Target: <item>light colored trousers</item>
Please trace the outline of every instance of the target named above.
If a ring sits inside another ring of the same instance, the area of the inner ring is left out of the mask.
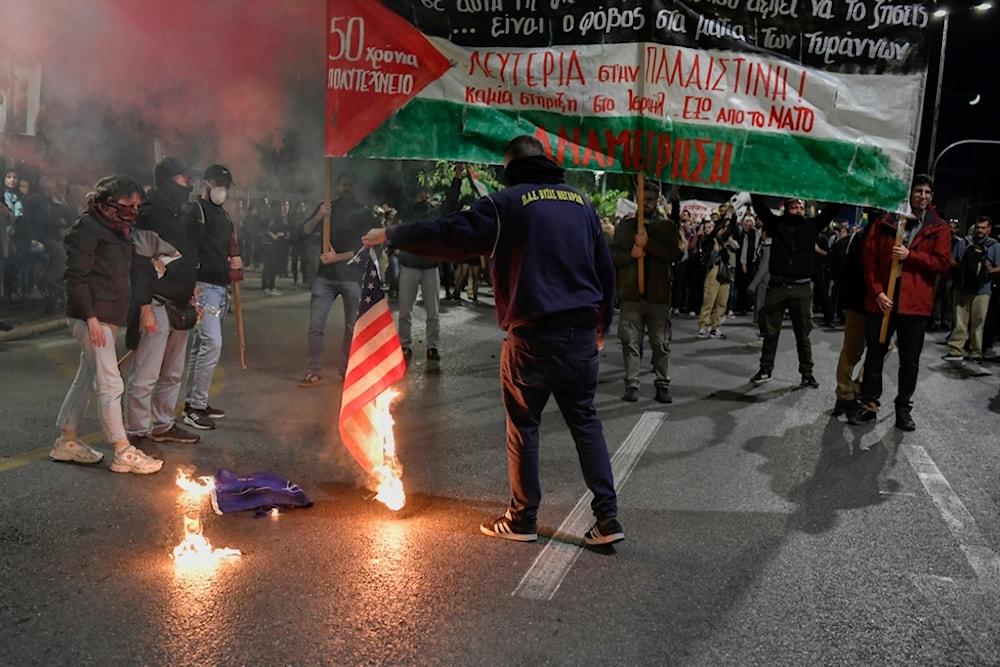
[[[126,402],[129,434],[144,435],[160,434],[168,430],[173,424],[185,368],[186,351],[189,331],[181,331],[170,328],[166,307],[154,300],[152,304],[152,311],[157,323],[157,332],[141,332],[139,343],[134,353],[127,383]]]
[[[847,401],[855,399],[860,394],[860,375],[856,377],[853,370],[861,360],[866,348],[865,328],[866,314],[846,309],[844,311],[846,319],[842,348],[839,357],[836,373],[836,398]]]
[[[412,347],[412,311],[416,300],[418,285],[422,295],[426,318],[426,340],[428,349],[438,347],[440,330],[439,311],[440,273],[438,267],[423,269],[401,266],[399,278],[399,334],[402,347],[407,348]]]
[[[967,338],[969,343],[969,358],[981,359],[983,355],[982,347],[984,327],[989,307],[990,295],[975,295],[966,293],[960,290],[954,290],[953,294],[954,308],[954,327],[952,333],[947,342],[949,355],[963,356]]]
[[[81,421],[91,400],[96,393],[99,419],[104,437],[109,444],[126,440],[121,401],[124,390],[124,384],[118,368],[115,343],[117,326],[101,323],[106,343],[101,347],[95,347],[90,340],[87,321],[68,318],[67,323],[73,336],[81,346],[81,351],[78,370],[58,414],[56,425],[63,431],[78,432]]]
[[[699,329],[704,329],[711,322],[711,330],[718,330],[726,311],[731,288],[729,283],[719,283],[717,277],[719,268],[717,264],[707,272],[704,283],[703,303],[699,319]]]

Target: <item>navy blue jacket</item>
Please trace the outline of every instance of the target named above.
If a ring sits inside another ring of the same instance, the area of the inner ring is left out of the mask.
[[[566,185],[520,184],[477,200],[468,210],[433,220],[401,224],[387,228],[387,241],[396,248],[445,261],[460,261],[482,255],[490,255],[493,286],[499,324],[503,330],[541,320],[562,312],[587,308],[597,310],[599,330],[606,331],[611,324],[615,291],[615,272],[608,246],[595,209],[585,195]]]

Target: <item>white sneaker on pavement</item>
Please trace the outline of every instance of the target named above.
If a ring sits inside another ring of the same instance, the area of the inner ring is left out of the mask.
[[[147,455],[133,445],[130,445],[124,449],[116,452],[110,468],[113,472],[125,473],[148,474],[158,472],[162,467],[164,461],[155,459]]]
[[[82,464],[92,464],[100,462],[103,458],[103,453],[97,451],[80,441],[75,439],[67,439],[60,436],[56,441],[49,455],[52,460],[60,462],[68,462]]]

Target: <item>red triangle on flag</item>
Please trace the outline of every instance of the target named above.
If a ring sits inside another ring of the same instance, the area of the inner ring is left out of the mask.
[[[413,25],[376,0],[328,0],[326,131],[326,155],[331,156],[344,156],[391,115],[401,108],[429,84],[449,69],[450,63]]]

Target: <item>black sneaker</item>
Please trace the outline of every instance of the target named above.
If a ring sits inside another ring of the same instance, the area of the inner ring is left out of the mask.
[[[298,383],[298,387],[308,388],[316,386],[322,382],[322,377],[312,372],[307,372]]]
[[[849,417],[848,424],[856,425],[876,421],[878,405],[875,401],[865,401],[857,411]]]
[[[834,408],[832,412],[832,416],[837,417],[842,415],[846,415],[850,416],[856,413],[861,403],[856,399],[837,399]]]
[[[818,388],[819,384],[813,375],[803,375],[801,381],[800,386],[808,388]]]
[[[200,409],[188,408],[184,413],[183,421],[188,425],[199,430],[214,430],[216,426],[214,421],[205,409]]]
[[[436,348],[429,348],[426,353],[428,361],[432,361],[439,362],[441,359],[439,352]]]
[[[622,526],[616,518],[600,520],[589,530],[584,535],[584,539],[587,544],[593,546],[611,544],[624,540],[625,538]]]
[[[912,417],[910,410],[905,410],[897,409],[896,413],[895,426],[897,428],[904,431],[916,431],[916,425]]]
[[[638,387],[632,386],[627,387],[625,393],[622,398],[623,401],[632,402],[637,402],[639,399],[639,391]]]
[[[663,386],[656,388],[655,400],[660,403],[667,404],[672,403],[672,398],[670,395],[668,387]]]
[[[215,408],[210,405],[206,405],[205,411],[210,418],[215,419],[221,419],[226,417],[226,411],[216,408]],[[191,410],[191,408],[188,402],[185,402],[184,409],[185,413]]]
[[[750,380],[751,384],[759,385],[768,382],[772,379],[771,372],[760,369]]]
[[[200,436],[189,432],[181,428],[175,424],[172,424],[169,429],[161,433],[153,433],[149,438],[154,442],[171,442],[185,444],[197,444],[200,440]]]
[[[481,524],[480,529],[483,534],[510,540],[526,542],[537,540],[537,528],[534,522],[513,520],[509,510],[502,517]]]

